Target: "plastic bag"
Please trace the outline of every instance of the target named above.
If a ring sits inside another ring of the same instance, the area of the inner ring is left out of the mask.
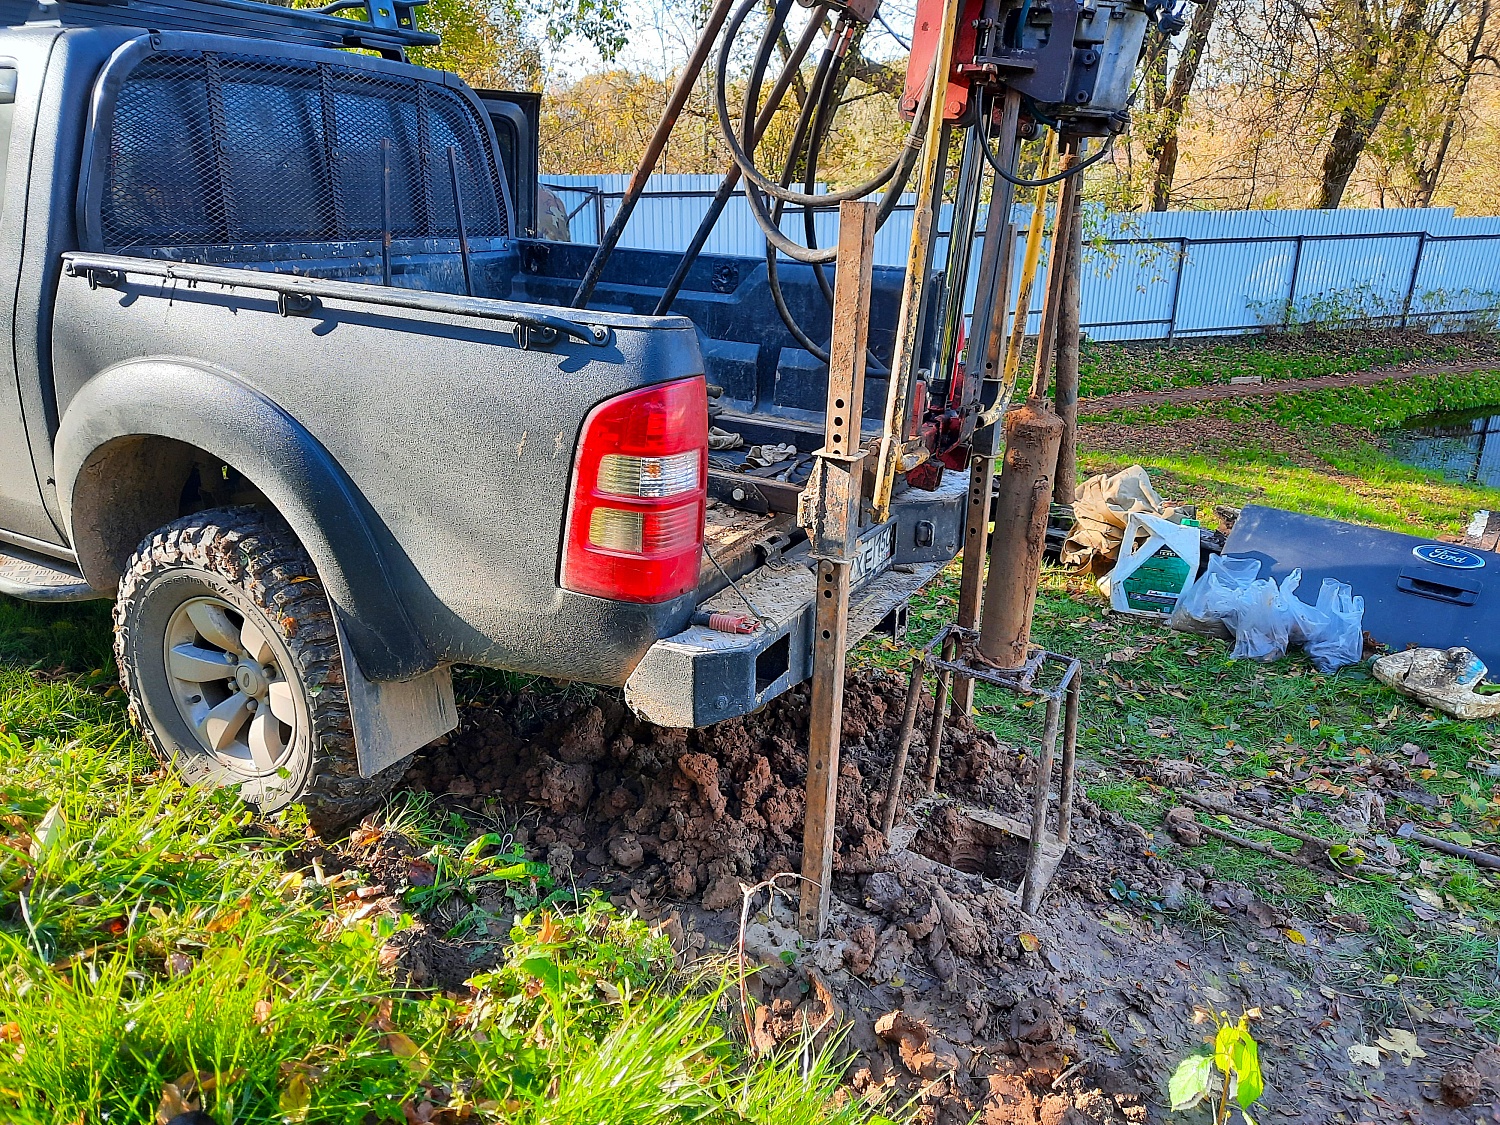
[[[1199,528],[1195,525],[1183,525],[1150,513],[1132,512],[1127,518],[1118,560],[1112,571],[1098,580],[1099,587],[1109,598],[1113,611],[1146,616],[1165,617],[1172,611],[1197,570],[1201,545]]]
[[[1301,645],[1319,672],[1330,673],[1363,659],[1362,617],[1364,604],[1348,584],[1325,578],[1316,603],[1310,605],[1295,596],[1301,577],[1300,569],[1292,571],[1279,585],[1270,579],[1258,579],[1260,564],[1256,559],[1221,555],[1210,558],[1208,569],[1180,598],[1169,623],[1173,629],[1234,638],[1233,658],[1272,661],[1283,656],[1290,645]]]
[[[1175,630],[1231,639],[1233,634],[1223,619],[1207,609],[1209,596],[1243,589],[1258,578],[1261,563],[1255,559],[1221,555],[1212,555],[1209,560],[1206,571],[1191,584],[1178,600],[1169,620],[1170,627]]]
[[[1463,720],[1482,720],[1500,716],[1500,695],[1479,694],[1474,691],[1487,673],[1487,667],[1468,648],[1457,647],[1446,650],[1419,648],[1382,656],[1373,662],[1372,671],[1378,681],[1423,703]]]
[[[1232,659],[1251,659],[1264,662],[1274,661],[1285,655],[1298,620],[1298,614],[1292,603],[1298,603],[1294,592],[1301,579],[1301,569],[1295,569],[1278,585],[1272,579],[1257,580],[1238,590],[1210,592],[1207,608],[1221,615],[1234,632],[1235,644],[1231,655]]]
[[[1319,671],[1329,673],[1359,662],[1363,656],[1362,616],[1364,605],[1363,598],[1353,594],[1352,587],[1333,578],[1325,578],[1316,603],[1309,613],[1302,615],[1301,642],[1308,656]]]

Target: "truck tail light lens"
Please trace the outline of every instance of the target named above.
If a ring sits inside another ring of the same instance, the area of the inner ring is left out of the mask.
[[[699,452],[695,450],[664,457],[641,457],[610,453],[602,458],[599,471],[599,491],[621,496],[663,498],[696,491],[699,485]]]
[[[584,422],[576,455],[561,569],[561,585],[568,590],[616,600],[643,603],[664,602],[697,588],[707,493],[707,401],[705,379],[698,377],[649,387],[612,398],[595,408]]]

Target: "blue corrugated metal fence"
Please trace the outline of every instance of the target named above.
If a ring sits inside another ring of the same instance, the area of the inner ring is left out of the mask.
[[[1446,209],[1112,213],[1090,209],[1082,296],[1084,328],[1097,340],[1141,339],[1234,333],[1313,322],[1375,321],[1426,325],[1435,331],[1459,329],[1500,312],[1500,217],[1460,217]],[[654,175],[625,231],[621,246],[663,250],[683,250],[704,213],[720,179],[703,175]],[[543,177],[569,206],[573,240],[593,243],[612,218],[629,178],[621,175]],[[706,245],[705,252],[762,257],[766,245],[742,196],[736,194]],[[911,231],[910,206],[897,210],[875,239],[878,264],[903,265]],[[820,244],[830,245],[836,236],[837,214],[821,211],[814,218]],[[782,223],[790,237],[803,238],[802,214],[789,211]],[[1035,331],[1046,284],[1041,277],[1034,291],[1031,328]],[[1017,205],[1011,220],[1025,228],[1030,208]],[[950,214],[945,206],[938,229],[947,231]],[[936,262],[946,254],[945,235],[937,247]]]

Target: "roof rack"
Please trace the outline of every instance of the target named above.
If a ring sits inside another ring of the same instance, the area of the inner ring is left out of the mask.
[[[248,0],[0,0],[0,26],[43,23],[82,27],[119,25],[143,27],[153,31],[183,31],[237,35],[315,46],[371,49],[389,57],[402,57],[406,48],[439,44],[439,36],[418,28],[414,10],[427,0],[336,0],[318,9],[296,9]],[[360,12],[361,19],[343,18],[342,12]]]

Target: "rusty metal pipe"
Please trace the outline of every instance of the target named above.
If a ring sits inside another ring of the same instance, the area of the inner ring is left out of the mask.
[[[585,308],[609,258],[612,254],[688,99],[736,0],[716,0],[699,38],[679,75],[667,105],[656,126],[613,219],[587,269],[571,302],[573,308]]]
[[[1054,223],[1053,238],[1046,277],[1046,294],[1035,352],[1032,388],[1032,394],[1039,398],[1046,398],[1060,317],[1064,299],[1063,293],[1066,280],[1066,262],[1070,252],[1070,238],[1075,202],[1079,193],[1079,176],[1075,175],[1063,180]],[[1079,143],[1077,137],[1066,137],[1062,142],[1064,150],[1060,168],[1065,172],[1076,166]]]
[[[898,803],[922,692],[925,669],[925,661],[919,656],[914,659],[897,742],[896,754],[888,777],[885,803],[882,813],[882,833],[889,838],[894,827]]]
[[[994,668],[1015,669],[1026,663],[1038,581],[1040,576],[1054,469],[1064,424],[1035,396],[1004,417],[1005,452],[995,512],[995,527],[991,541],[989,572],[984,594],[979,646],[980,657]]]
[[[924,773],[925,792],[931,796],[935,790],[947,713],[947,703],[952,676],[949,668],[943,667],[939,669],[929,738],[928,756]],[[941,661],[948,662],[953,660],[958,642],[950,636],[943,644],[940,654]]]
[[[1046,825],[1052,772],[1059,726],[1059,704],[1057,698],[1050,698],[1047,703],[1043,742],[1037,761],[1037,775],[1035,781],[1031,830],[1026,865],[1026,872],[1020,895],[1022,908],[1026,913],[1036,913],[1045,887],[1041,885],[1038,877],[1046,834]]]

